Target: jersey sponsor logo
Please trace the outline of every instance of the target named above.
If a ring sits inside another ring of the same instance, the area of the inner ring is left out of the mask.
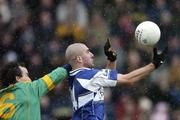
[[[14,94],[10,93],[7,93],[3,95],[0,99],[0,118],[7,119],[11,118],[13,115],[15,111],[15,105],[12,103],[5,102],[8,100],[14,100],[15,99]]]

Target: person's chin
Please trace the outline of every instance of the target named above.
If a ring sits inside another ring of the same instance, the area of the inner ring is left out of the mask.
[[[90,64],[86,67],[91,68],[95,67],[94,66],[94,64]]]
[[[94,67],[94,63],[92,63],[91,66],[92,69]]]

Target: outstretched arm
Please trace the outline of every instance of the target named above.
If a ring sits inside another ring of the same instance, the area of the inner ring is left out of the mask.
[[[122,75],[124,74],[118,74],[117,78],[118,80],[117,84],[128,83],[133,83],[140,80],[151,73],[155,68],[155,65],[152,63],[149,64],[145,66],[135,70],[127,74]]]
[[[162,53],[158,53],[156,48],[155,47],[153,51],[154,55],[153,58],[152,63],[149,64],[145,66],[135,70],[127,74],[118,74],[117,77],[117,84],[128,83],[133,83],[140,80],[151,73],[152,71],[156,69],[163,63],[164,63],[167,53],[168,49],[166,48],[164,49]]]
[[[44,95],[51,90],[59,83],[68,77],[68,74],[71,69],[71,66],[68,64],[65,65],[57,68],[48,74],[41,78],[32,82],[31,85],[34,91],[38,96],[39,97],[43,96]]]

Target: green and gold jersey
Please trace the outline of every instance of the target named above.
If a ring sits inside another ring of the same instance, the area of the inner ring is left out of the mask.
[[[57,84],[61,81],[67,77],[67,72],[63,67],[62,69],[61,67],[54,70],[50,73],[39,79],[32,82],[20,82],[1,90],[0,91],[0,120],[41,120],[40,113],[40,100],[41,96],[45,95],[47,92],[54,88],[56,84]]]

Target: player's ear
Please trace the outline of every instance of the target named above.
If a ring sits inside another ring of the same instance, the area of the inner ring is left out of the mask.
[[[81,56],[77,56],[77,62],[82,62],[82,57]]]
[[[20,82],[20,78],[22,77],[17,76],[15,77],[17,82]]]
[[[79,61],[82,61],[82,57],[80,55],[78,58]]]

